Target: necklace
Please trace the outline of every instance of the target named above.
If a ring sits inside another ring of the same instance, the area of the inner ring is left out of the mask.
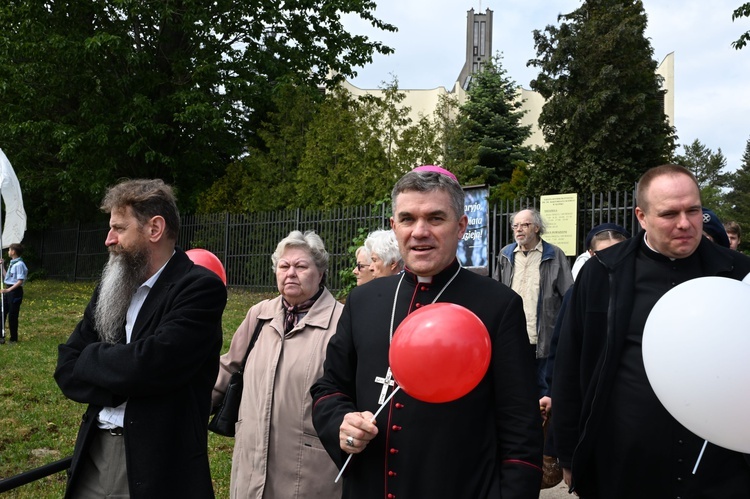
[[[385,376],[386,377],[376,377],[374,381],[383,385],[380,394],[378,401],[379,406],[383,404],[387,395],[389,385],[390,386],[394,386],[394,382],[390,365]],[[391,343],[393,335],[395,319],[395,313],[397,304],[397,300],[401,285],[404,279],[405,274],[402,274],[396,289],[394,296],[390,325],[389,338],[389,343]],[[446,283],[432,301],[431,303],[435,303],[440,297],[446,289],[458,275],[462,268],[459,262],[459,266],[457,270]]]

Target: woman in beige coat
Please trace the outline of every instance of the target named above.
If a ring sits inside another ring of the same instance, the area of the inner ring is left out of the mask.
[[[338,471],[320,442],[311,422],[312,399],[308,389],[322,374],[328,340],[334,333],[343,307],[324,286],[329,257],[319,236],[312,232],[293,231],[279,243],[272,257],[280,297],[263,301],[252,307],[233,337],[229,351],[221,357],[221,367],[213,393],[214,407],[222,400],[231,373],[238,370],[258,322],[262,323],[258,338],[249,355],[244,373],[244,384],[236,431],[231,476],[231,499],[337,498],[341,496],[340,484],[333,484]]]

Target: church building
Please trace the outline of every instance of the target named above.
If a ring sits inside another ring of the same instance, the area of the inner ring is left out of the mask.
[[[464,64],[452,89],[447,89],[442,86],[431,89],[398,89],[406,95],[401,105],[411,108],[410,118],[414,124],[423,116],[431,117],[439,104],[441,95],[450,95],[455,97],[460,105],[466,101],[467,96],[466,91],[470,84],[473,74],[481,71],[483,65],[490,61],[493,54],[492,41],[493,21],[493,11],[488,9],[483,13],[475,13],[473,8],[467,12],[466,55]],[[544,138],[538,122],[545,100],[539,93],[519,86],[517,96],[522,102],[521,111],[526,111],[520,124],[531,125],[531,134],[524,144],[530,146],[544,146]],[[664,111],[668,118],[670,125],[674,127],[674,52],[666,56],[657,68],[656,72],[663,77],[662,87],[667,91],[664,97]],[[383,89],[361,89],[346,81],[342,84],[353,96],[369,95],[382,96]]]

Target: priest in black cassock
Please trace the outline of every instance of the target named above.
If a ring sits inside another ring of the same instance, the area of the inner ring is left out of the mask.
[[[720,246],[702,237],[703,217],[698,181],[690,171],[679,165],[663,165],[647,170],[638,183],[635,213],[643,230],[630,240],[598,252],[585,264],[577,278],[563,321],[553,374],[552,398],[554,402],[553,431],[559,459],[570,491],[585,499],[717,499],[750,498],[750,457],[709,443],[702,453],[704,440],[683,427],[662,405],[648,382],[642,354],[643,331],[650,311],[664,294],[681,283],[704,276],[716,276],[741,280],[750,273],[750,257]],[[697,295],[694,301],[684,303],[686,308],[705,306]]]
[[[451,172],[434,166],[417,168],[403,176],[392,190],[392,223],[406,267],[401,275],[377,279],[351,291],[336,332],[329,343],[323,377],[310,389],[314,400],[313,423],[323,444],[340,469],[350,453],[354,455],[344,474],[344,498],[504,498],[538,498],[541,479],[542,435],[533,357],[530,353],[521,298],[503,284],[462,268],[454,255],[467,226],[463,191]],[[488,371],[476,388],[454,402],[429,403],[416,400],[400,389],[372,424],[373,415],[394,388],[388,357],[390,341],[398,325],[410,313],[433,302],[448,302],[462,305],[476,314],[486,326],[492,342],[492,357]]]

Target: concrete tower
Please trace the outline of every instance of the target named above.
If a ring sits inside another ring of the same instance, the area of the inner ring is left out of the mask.
[[[493,23],[492,19],[493,13],[490,9],[486,9],[484,14],[474,12],[473,7],[467,14],[466,57],[464,65],[458,77],[457,81],[462,88],[466,90],[470,83],[472,74],[481,71],[484,65],[491,60],[492,54],[492,35]]]

